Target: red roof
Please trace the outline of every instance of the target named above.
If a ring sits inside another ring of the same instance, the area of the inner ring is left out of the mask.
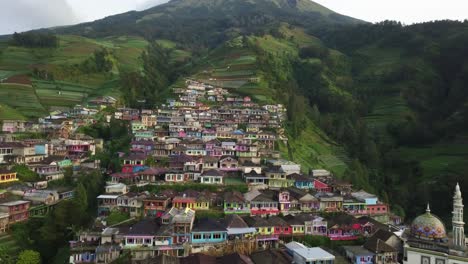
[[[320,181],[316,180],[314,180],[314,185],[315,189],[321,189],[328,188],[330,187],[326,184]]]

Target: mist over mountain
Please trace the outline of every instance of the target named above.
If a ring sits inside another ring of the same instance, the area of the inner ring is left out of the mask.
[[[0,9],[0,34],[10,34],[16,31],[19,32],[34,29],[57,26],[60,25],[68,25],[76,23],[80,21],[70,4],[64,0],[48,0],[46,5],[43,1],[29,0],[18,0],[14,1],[2,1],[2,6]]]

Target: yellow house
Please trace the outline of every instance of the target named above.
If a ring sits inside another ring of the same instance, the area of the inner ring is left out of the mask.
[[[17,176],[17,174],[18,173],[7,170],[0,170],[0,183],[6,183],[18,181]]]
[[[179,208],[177,209],[184,208],[188,208],[192,209],[196,211],[199,210],[209,210],[210,208],[209,209],[210,204],[209,199],[200,194],[198,197],[180,196],[175,197],[172,202],[174,207]]]

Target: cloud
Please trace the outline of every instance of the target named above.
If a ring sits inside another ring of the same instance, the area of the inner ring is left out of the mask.
[[[12,1],[2,1],[2,6],[0,9],[0,34],[10,34],[14,32],[19,32],[33,29],[78,23],[79,21],[72,8],[65,0],[17,0]]]

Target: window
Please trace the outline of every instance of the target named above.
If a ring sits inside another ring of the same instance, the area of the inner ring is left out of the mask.
[[[205,239],[210,239],[211,238],[211,234],[204,234],[203,237]]]
[[[213,234],[213,239],[221,239],[221,234]]]
[[[197,240],[202,238],[201,234],[194,234],[193,237],[193,239],[197,239]]]

